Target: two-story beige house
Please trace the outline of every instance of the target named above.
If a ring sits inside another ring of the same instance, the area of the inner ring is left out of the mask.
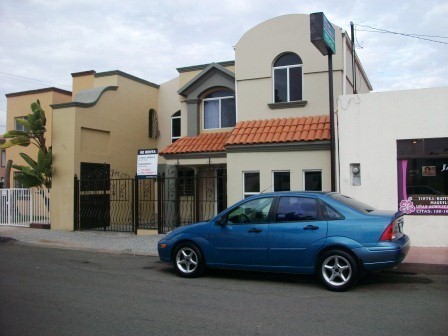
[[[206,219],[233,203],[247,196],[266,191],[293,190],[329,190],[331,185],[330,168],[330,138],[328,62],[310,41],[310,15],[293,14],[277,17],[263,22],[246,32],[235,45],[235,60],[178,68],[178,77],[159,85],[119,71],[99,73],[92,71],[73,73],[73,93],[48,89],[59,94],[44,104],[44,108],[51,117],[48,134],[53,150],[53,184],[51,194],[51,224],[53,229],[73,230],[75,226],[74,177],[82,178],[97,171],[114,173],[132,178],[136,173],[138,148],[157,148],[159,152],[158,173],[165,179],[182,177],[181,189],[176,182],[162,193],[150,192],[155,199],[173,193],[176,204],[200,197],[202,203],[176,216],[198,219]],[[347,33],[335,25],[336,53],[333,57],[334,97],[345,94],[353,94],[351,45]],[[25,106],[37,99],[43,100],[42,96],[33,92],[8,94],[8,129],[13,128],[14,117],[29,110]],[[356,58],[357,88],[358,93],[368,93],[372,88],[360,63]],[[7,156],[17,160],[17,148],[7,150]],[[206,210],[204,204],[212,204]],[[199,212],[193,217],[191,211]]]

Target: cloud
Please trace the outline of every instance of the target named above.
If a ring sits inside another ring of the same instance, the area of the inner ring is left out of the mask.
[[[438,0],[396,2],[383,0],[373,1],[355,0],[336,3],[330,0],[323,0],[318,2],[290,0],[223,0],[218,2],[210,0],[150,0],[107,0],[2,0],[0,6],[0,130],[4,123],[6,107],[5,93],[55,86],[70,90],[71,73],[89,70],[103,71],[121,70],[155,83],[162,83],[178,75],[175,68],[234,59],[233,47],[246,31],[265,20],[284,14],[297,13],[309,13],[323,11],[331,21],[345,30],[350,31],[350,22],[396,32],[431,35],[446,35],[448,8],[446,1]],[[401,35],[367,32],[358,25],[356,34],[359,45],[357,52],[374,88],[378,90],[391,90],[448,85],[448,70],[445,59],[448,51],[448,45],[413,39]]]

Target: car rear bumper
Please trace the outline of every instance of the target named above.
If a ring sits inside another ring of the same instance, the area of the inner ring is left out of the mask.
[[[374,271],[392,267],[402,262],[408,253],[410,248],[410,240],[408,236],[404,235],[401,238],[390,242],[380,242],[377,246],[373,247],[357,249],[356,252],[366,271]]]

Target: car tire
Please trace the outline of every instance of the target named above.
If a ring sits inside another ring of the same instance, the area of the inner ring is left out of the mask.
[[[327,251],[320,257],[317,266],[317,271],[320,278],[325,287],[332,291],[337,291],[339,292],[346,291],[357,283],[359,279],[359,268],[355,259],[348,253],[344,251],[335,249]]]
[[[174,254],[173,263],[176,273],[182,277],[188,278],[192,278],[201,276],[205,269],[205,261],[201,252],[195,244],[191,243],[181,243],[175,250]]]

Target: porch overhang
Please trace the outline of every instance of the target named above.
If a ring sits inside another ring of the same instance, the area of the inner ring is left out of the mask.
[[[190,136],[184,137],[176,141],[164,149],[158,154],[165,158],[176,156],[192,155],[196,157],[210,157],[210,155],[225,155],[225,145],[230,135],[230,130],[225,132],[203,133],[196,136]]]
[[[162,156],[167,160],[175,160],[196,159],[207,159],[226,158],[226,153],[224,152],[202,152],[200,153],[194,153],[174,154],[165,154],[160,156]]]
[[[288,152],[309,151],[330,150],[330,141],[309,141],[307,142],[279,143],[257,144],[233,145],[226,145],[226,153],[237,153],[260,152]]]

